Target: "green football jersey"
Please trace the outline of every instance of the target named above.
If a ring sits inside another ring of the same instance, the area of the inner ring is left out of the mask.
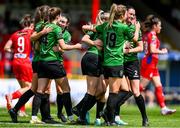
[[[124,62],[126,62],[138,60],[137,53],[127,53],[129,54],[125,54],[124,57]],[[131,40],[129,40],[130,43],[132,48],[133,48],[137,47],[137,43],[136,43]],[[129,27],[133,34],[135,31],[135,26],[131,24],[130,26],[129,24]],[[139,33],[138,41],[141,41],[142,39],[142,34],[140,30]]]
[[[41,31],[45,25],[44,21],[42,21],[38,22],[35,26],[35,30],[37,33]],[[34,48],[34,53],[33,60],[31,61],[35,62],[39,61],[39,53],[40,55],[39,50],[35,49],[35,45],[33,42],[33,48],[34,46],[33,50]],[[37,41],[36,43],[38,43]]]
[[[126,38],[124,37],[128,37],[129,41],[130,40],[134,37],[134,34],[132,33],[127,25],[122,23],[119,21],[114,21],[112,25],[112,27],[109,27],[107,22],[103,23],[103,24],[96,27],[96,31],[100,33],[101,33],[103,40],[104,57],[103,61],[103,65],[106,66],[118,66],[123,65],[124,59],[123,47],[125,42],[126,42]]]
[[[91,46],[89,47],[87,52],[93,53],[97,55],[101,56],[102,54],[101,50],[100,50],[95,46]],[[88,35],[90,36],[90,39],[94,41],[95,40],[101,37],[99,37],[100,35],[96,32],[88,31],[87,34]]]
[[[65,30],[62,35],[63,38],[65,43],[68,44],[71,40],[71,34],[66,30]],[[61,64],[63,61],[63,53],[61,52],[57,52],[58,58],[58,60]]]
[[[62,31],[61,27],[60,27],[57,25],[53,23],[47,23],[49,24],[45,25],[45,27],[48,27],[52,28],[52,31],[48,33],[47,34],[42,36],[40,40],[40,56],[39,60],[42,61],[54,61],[58,60],[58,57],[56,53],[54,52],[53,47],[57,45],[58,44],[58,40],[61,39],[62,39]]]
[[[65,43],[68,44],[71,40],[71,35],[66,29],[63,33],[63,38]]]

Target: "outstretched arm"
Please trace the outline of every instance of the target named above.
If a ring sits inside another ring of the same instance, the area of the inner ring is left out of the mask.
[[[165,48],[161,49],[157,49],[156,46],[157,45],[151,44],[150,47],[150,52],[156,54],[164,54],[168,52],[169,51]]]
[[[128,47],[130,48],[125,48],[124,51],[125,54],[129,53],[133,53],[142,52],[143,50],[143,41],[138,41],[137,44],[138,45],[134,48]]]
[[[69,50],[78,49],[82,49],[82,44],[78,43],[74,45],[69,45],[65,43],[63,39],[60,39],[58,40],[60,48],[63,50]]]
[[[83,25],[82,27],[83,31],[86,30],[87,31],[91,31],[96,32],[96,30],[93,24],[89,25]]]
[[[133,39],[134,42],[137,42],[138,40],[140,28],[140,24],[141,23],[137,22],[136,21],[135,26],[136,27]]]
[[[38,32],[33,32],[33,33],[30,38],[32,40],[30,41],[35,41],[39,39],[41,36],[46,34],[52,31],[52,28],[48,27],[45,27],[43,30],[37,33]]]

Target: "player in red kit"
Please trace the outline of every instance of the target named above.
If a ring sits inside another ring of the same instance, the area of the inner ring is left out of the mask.
[[[176,112],[176,110],[174,109],[170,109],[166,107],[165,102],[162,85],[160,78],[159,71],[157,66],[158,62],[158,54],[164,54],[168,52],[166,48],[160,49],[160,42],[157,36],[157,34],[159,34],[161,30],[161,23],[160,19],[153,15],[149,15],[144,23],[146,31],[143,37],[144,44],[145,46],[144,51],[145,49],[145,55],[141,62],[141,75],[140,88],[142,88],[144,87],[151,81],[155,87],[155,92],[156,98],[158,103],[161,108],[161,113],[162,115],[166,115],[171,114]]]
[[[10,38],[7,42],[4,48],[5,51],[8,52],[12,52],[13,54],[13,62],[12,64],[13,68],[13,72],[15,77],[18,81],[18,82],[20,86],[22,88],[10,94],[5,95],[5,97],[7,101],[7,108],[8,110],[11,109],[12,100],[15,99],[20,98],[23,93],[28,90],[31,85],[32,79],[32,68],[30,58],[31,48],[31,44],[30,37],[33,31],[33,27],[32,23],[31,16],[27,14],[22,19],[20,23],[23,29],[19,30],[12,34]],[[21,116],[26,116],[25,109],[25,108],[23,105],[19,114]]]

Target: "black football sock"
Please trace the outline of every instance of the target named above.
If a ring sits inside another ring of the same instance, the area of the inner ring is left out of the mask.
[[[84,100],[85,95],[82,100],[81,98],[81,101],[73,108],[77,108],[75,109],[80,110],[81,109],[83,104],[84,104],[84,102],[85,98]]]
[[[103,111],[104,105],[105,107],[105,102],[97,101],[96,112],[96,118],[100,118],[100,112]]]
[[[72,114],[72,110],[71,112],[72,106],[71,97],[69,92],[67,93],[63,93],[62,97],[63,101],[63,104],[65,107],[66,112],[68,116],[71,116]]]
[[[34,92],[30,89],[28,90],[20,97],[18,101],[14,107],[14,111],[17,113],[22,106],[34,95]]]
[[[56,103],[57,101],[57,111],[58,109],[57,115],[60,115],[62,113],[63,105],[63,101],[62,94],[57,94]]]
[[[49,96],[51,95],[47,94],[43,94],[45,95],[43,96],[40,108],[42,119],[43,120],[47,119],[51,119],[50,110],[50,105]]]
[[[44,95],[45,94],[37,93],[36,93],[33,100],[32,107],[32,116],[37,116],[39,108],[40,108],[41,102]]]
[[[119,99],[118,97],[119,101],[115,109],[115,115],[119,115],[120,113],[120,106],[125,103],[125,101],[129,99],[133,94],[131,91],[120,91],[119,95]]]
[[[146,111],[144,99],[142,95],[137,96],[139,97],[135,97],[136,104],[137,104],[139,109],[141,113],[141,115],[144,121],[144,119],[147,119]]]
[[[109,122],[114,122],[115,121],[114,119],[115,115],[114,117],[115,112],[115,108],[117,104],[118,100],[118,94],[114,93],[109,93],[109,97],[108,98],[106,107],[105,111]]]
[[[81,109],[80,114],[80,118],[83,120],[85,120],[86,114],[89,109],[94,106],[95,102],[93,101],[96,101],[95,98],[96,97],[89,94],[87,92],[84,97],[84,102]]]

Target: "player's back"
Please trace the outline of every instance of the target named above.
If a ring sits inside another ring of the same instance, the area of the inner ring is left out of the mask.
[[[31,49],[31,44],[30,37],[32,33],[32,30],[30,29],[24,29],[20,30],[14,33],[11,37],[12,43],[12,47],[14,51],[14,59],[18,58],[21,59],[25,59],[29,58],[31,51],[32,47]]]

